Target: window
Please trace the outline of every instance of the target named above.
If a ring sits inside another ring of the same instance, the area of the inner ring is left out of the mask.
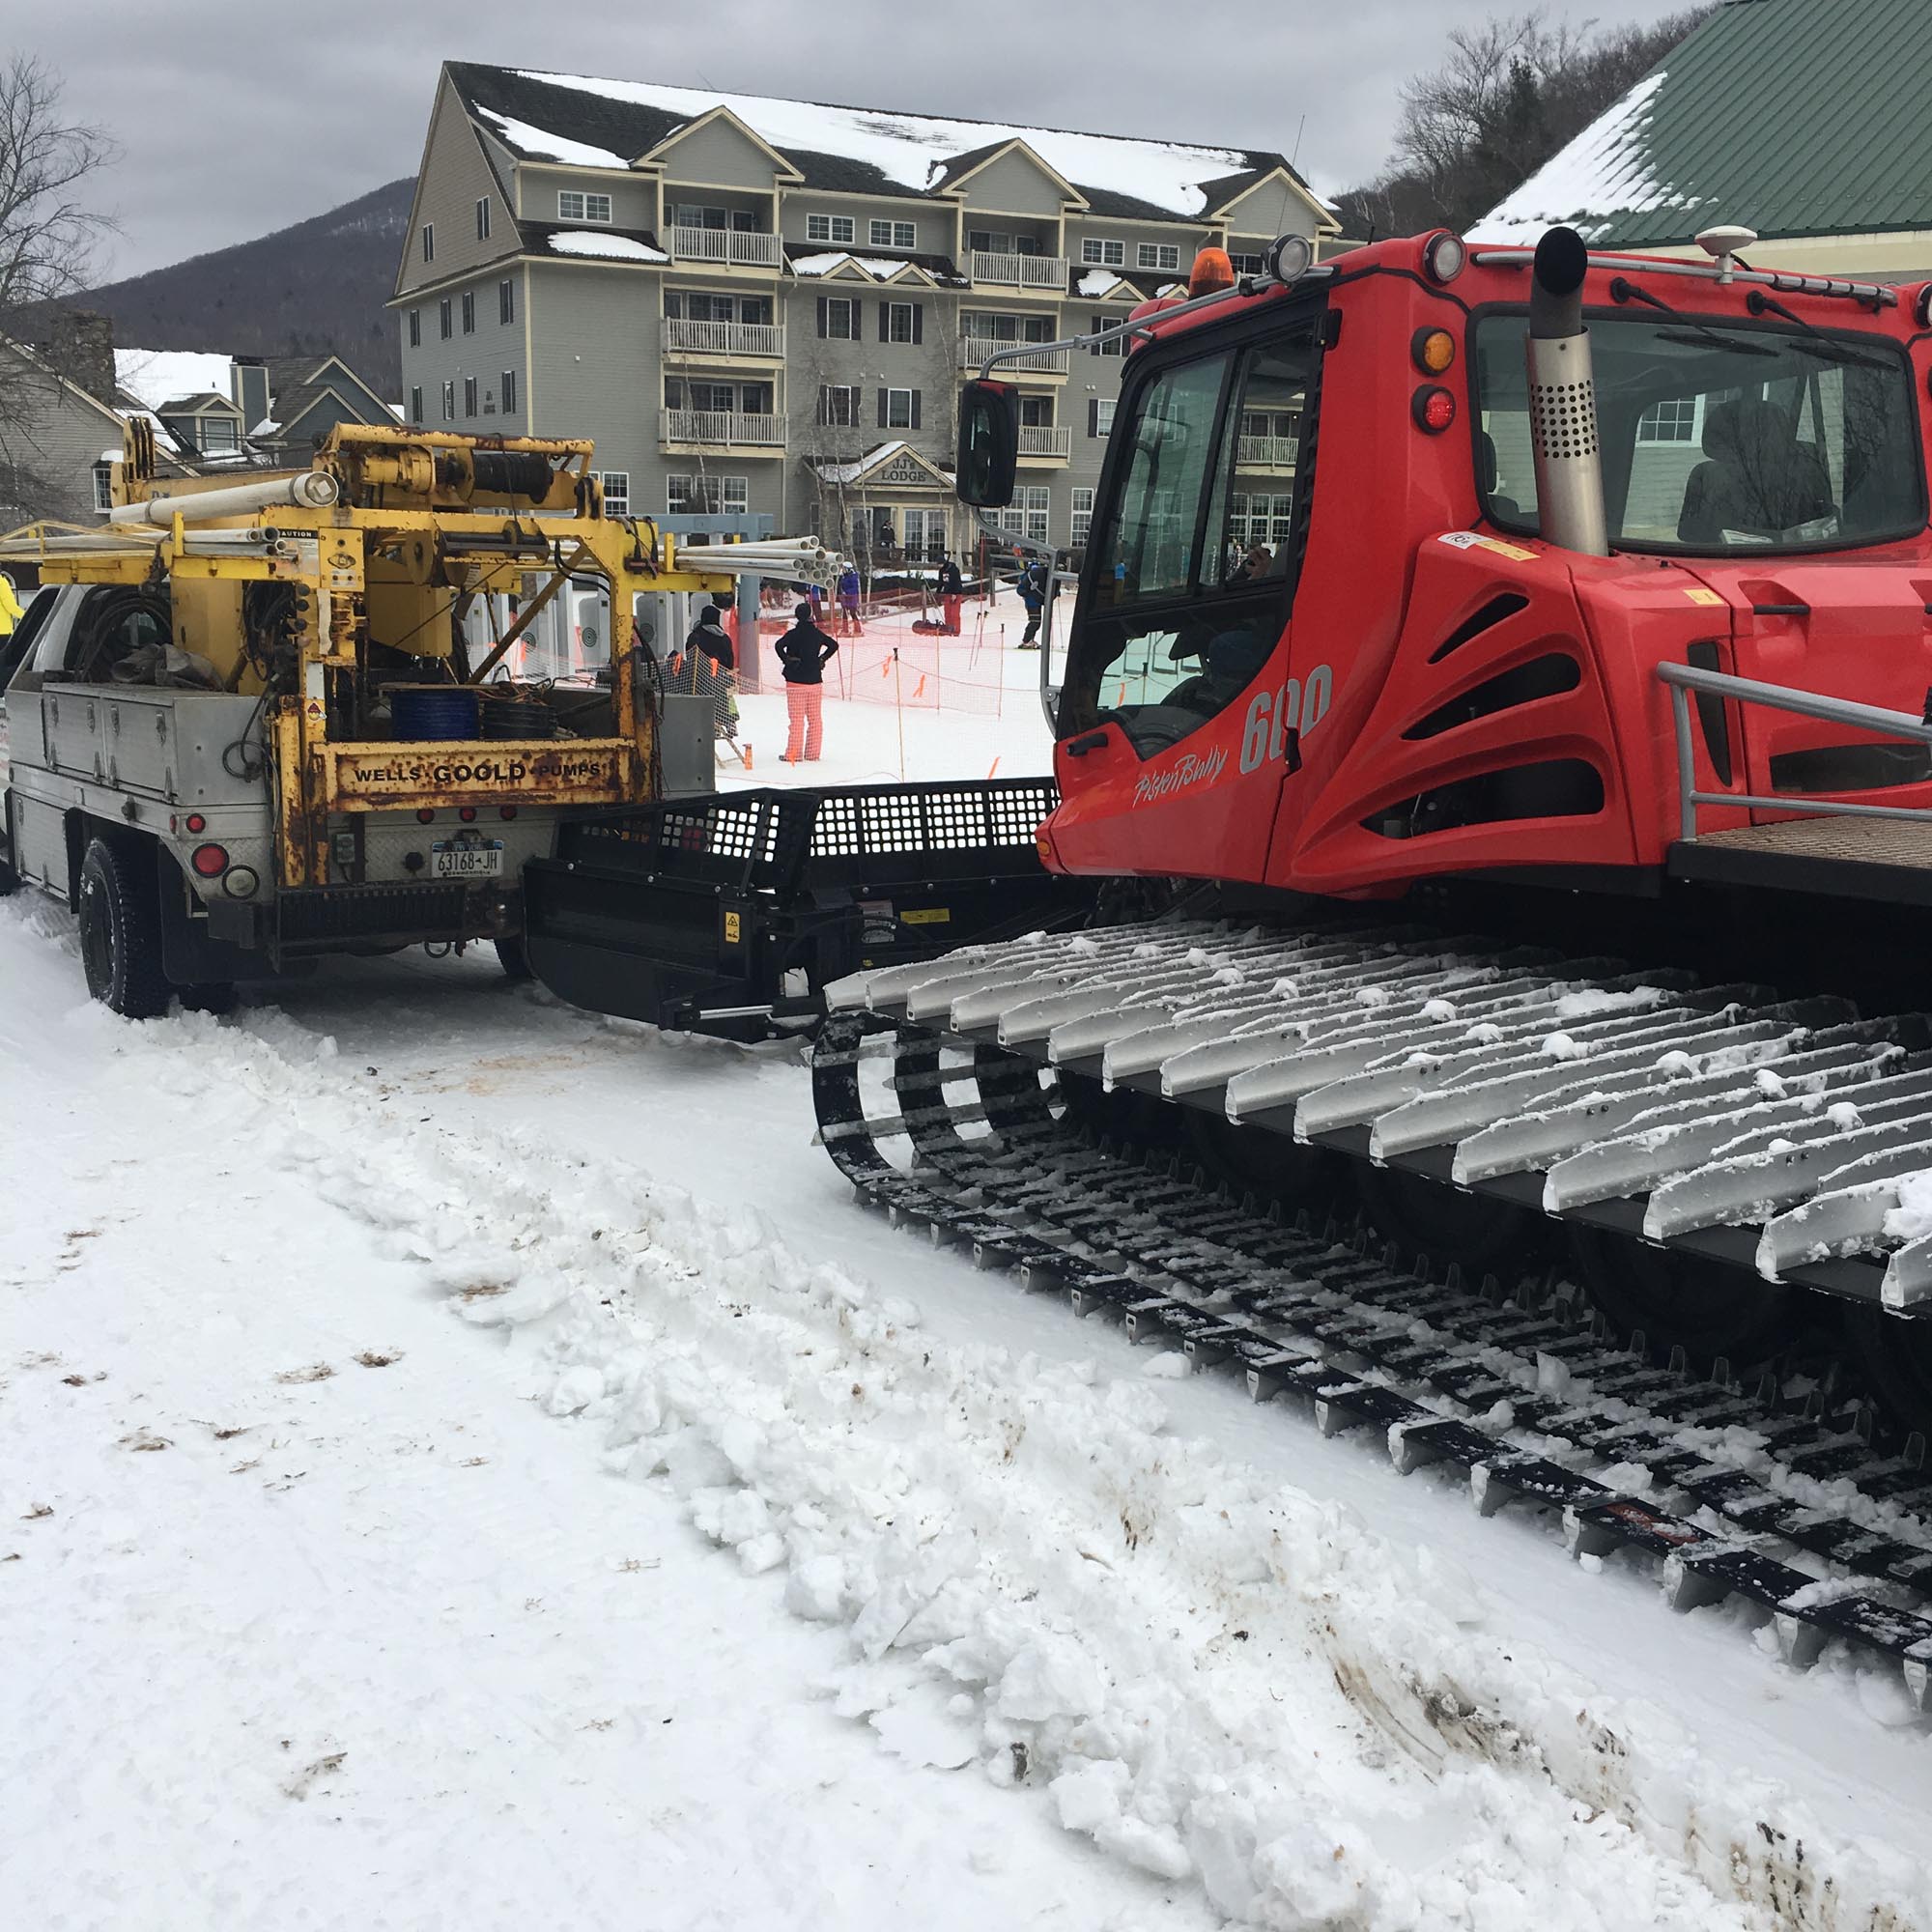
[[[94,508],[99,512],[106,512],[112,508],[112,464],[99,463],[93,469],[93,495]]]
[[[869,242],[871,246],[909,250],[913,249],[916,243],[916,230],[914,222],[873,218],[869,223]]]
[[[1029,485],[1015,488],[1011,502],[998,513],[999,526],[1004,530],[1041,543],[1048,542],[1051,494],[1048,486]]]
[[[513,413],[517,408],[517,376],[515,370],[504,370],[500,377],[500,407],[504,413]]]
[[[861,392],[857,386],[838,385],[824,385],[820,387],[817,420],[820,425],[853,427],[860,423]]]
[[[1010,248],[1010,236],[1004,232],[974,229],[967,231],[967,244],[970,251],[993,253],[1009,252]]]
[[[453,378],[442,382],[440,395],[442,419],[446,421],[454,421],[456,417],[455,401],[455,387]]]
[[[1076,547],[1084,546],[1089,539],[1096,492],[1090,485],[1072,488],[1069,537],[1069,542]]]
[[[1179,264],[1178,244],[1142,242],[1137,245],[1137,265],[1140,270],[1178,270]]]
[[[1109,397],[1097,397],[1089,399],[1088,437],[1094,439],[1105,438],[1111,433],[1118,399]]]
[[[1235,488],[1240,428],[1247,415],[1300,415],[1319,356],[1313,329],[1300,326],[1245,349],[1230,349],[1169,367],[1132,388],[1122,403],[1132,419],[1129,458],[1089,540],[1099,545],[1102,566],[1094,605],[1073,639],[1058,728],[1062,734],[1091,726],[1103,710],[1116,717],[1140,757],[1165,751],[1239,698],[1272,658],[1287,615],[1297,504],[1293,479],[1282,478],[1264,494]],[[1312,701],[1305,688],[1298,698],[1306,722]],[[1262,755],[1283,756],[1283,746],[1270,745]]]
[[[1636,433],[1637,443],[1688,443],[1700,440],[1701,397],[1663,399],[1652,405],[1639,418]]]
[[[1027,395],[1019,399],[1020,421],[1023,426],[1037,427],[1051,427],[1054,420],[1054,406],[1051,396]]]
[[[515,299],[515,285],[513,280],[506,279],[500,282],[498,288],[498,313],[499,325],[509,325],[514,323],[516,318]]]
[[[851,243],[855,236],[855,225],[853,217],[819,213],[807,215],[807,235],[809,241],[825,242]]]
[[[407,335],[408,343],[411,348],[421,347],[421,313],[419,309],[412,309],[407,316]]]
[[[462,329],[464,334],[473,334],[475,330],[475,298],[473,291],[465,291],[461,298]]]
[[[491,197],[485,196],[475,202],[475,221],[476,239],[481,240],[488,240],[491,233]]]
[[[923,304],[897,301],[882,301],[879,306],[879,335],[881,341],[908,344],[917,344],[923,341]]]
[[[434,224],[425,224],[420,233],[421,257],[424,263],[433,263],[435,259],[435,233]]]
[[[1262,254],[1230,251],[1230,260],[1233,270],[1237,277],[1248,276],[1260,276],[1264,271],[1264,260]]]
[[[920,391],[909,388],[880,388],[877,392],[878,423],[879,428],[918,430],[921,426]]]
[[[447,297],[439,301],[439,323],[440,339],[448,340],[452,335],[452,302]]]
[[[823,339],[859,340],[859,304],[854,298],[820,297],[817,305],[818,335]]]
[[[464,413],[466,417],[474,417],[478,412],[478,379],[472,376],[464,378]]]
[[[610,194],[559,189],[557,199],[559,220],[608,224],[612,220],[612,204]]]
[[[1921,526],[1924,519],[1924,475],[1914,446],[1910,377],[1896,351],[1873,339],[1748,324],[1683,324],[1624,314],[1591,322],[1599,441],[1604,453],[1608,536],[1614,546],[1687,551],[1694,554],[1759,556],[1878,542]],[[1499,314],[1486,317],[1476,326],[1472,362],[1479,416],[1476,451],[1484,507],[1494,522],[1533,533],[1538,527],[1525,380],[1523,318]]]
[[[1102,342],[1092,343],[1089,352],[1094,355],[1118,357],[1123,355],[1126,336],[1121,332]],[[1089,333],[1094,333],[1117,326],[1124,320],[1124,316],[1110,317],[1102,315],[1091,317]]]
[[[204,453],[223,453],[236,451],[239,447],[239,425],[233,417],[219,415],[211,415],[201,419],[199,446]]]
[[[409,404],[408,414],[410,423],[413,425],[421,425],[423,421],[423,390],[419,385],[412,387],[409,393]]]
[[[600,477],[603,489],[606,516],[620,518],[630,515],[630,476],[627,470],[604,470]]]
[[[1114,267],[1124,267],[1125,255],[1124,242],[1087,237],[1082,242],[1082,264]]]
[[[666,478],[668,510],[669,514],[746,515],[749,501],[749,479],[744,476],[709,476],[670,475]]]
[[[740,210],[727,211],[724,208],[691,204],[673,204],[671,213],[673,226],[719,231],[753,232],[754,224],[752,212]]]

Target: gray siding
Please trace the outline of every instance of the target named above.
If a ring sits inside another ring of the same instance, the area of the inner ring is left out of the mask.
[[[517,228],[471,123],[447,79],[439,90],[417,191],[414,219],[406,241],[399,288],[406,293],[515,254],[518,244]],[[480,242],[475,235],[475,204],[487,195],[492,201],[490,239]],[[421,234],[427,224],[435,226],[435,261],[423,261]]]
[[[740,188],[771,190],[776,169],[769,154],[727,122],[716,120],[678,138],[658,154],[668,179]]]
[[[1264,182],[1231,205],[1228,216],[1230,230],[1245,237],[1261,236],[1268,240],[1290,232],[1313,237],[1317,232],[1317,214],[1311,204],[1283,178]]]
[[[525,355],[528,271],[521,264],[498,264],[473,278],[410,303],[395,312],[402,346],[403,406],[408,416],[412,387],[423,390],[422,426],[475,434],[529,434],[530,387]],[[499,322],[499,283],[510,279],[516,292],[515,320],[507,326]],[[501,409],[501,375],[507,370],[516,376],[516,410],[506,415]],[[466,336],[461,327],[462,298],[467,291],[475,297],[476,328]],[[464,413],[465,378],[478,379],[478,411],[473,417]],[[454,383],[455,420],[443,417],[440,400],[442,382]],[[446,342],[440,335],[440,302],[446,298],[451,304],[452,335]],[[422,343],[412,350],[408,339],[410,309],[420,311]]]
[[[951,255],[955,240],[952,211],[908,197],[902,204],[880,199],[843,200],[835,195],[804,191],[783,195],[781,206],[780,231],[795,252],[847,246],[862,254],[876,245],[870,242],[869,227],[873,219],[914,224],[916,252]],[[813,241],[808,233],[809,217],[817,214],[848,217],[853,223],[853,241],[849,243]]]
[[[0,425],[0,518],[10,526],[47,516],[85,524],[95,522],[93,469],[107,449],[120,450],[121,420],[51,377],[35,373],[19,380],[7,345],[0,343],[0,355],[9,358],[6,379],[11,398],[17,379],[24,410]]]
[[[965,183],[965,203],[969,225],[974,211],[986,210],[1057,218],[1062,207],[1063,192],[1050,177],[1024,156],[1013,152],[995,158]]]
[[[655,183],[646,178],[542,164],[523,163],[518,174],[518,194],[524,219],[550,224],[560,220],[558,192],[568,190],[610,195],[612,205],[611,225],[623,229],[655,230],[659,219]]]

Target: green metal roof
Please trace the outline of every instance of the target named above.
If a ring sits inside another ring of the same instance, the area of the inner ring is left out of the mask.
[[[1684,243],[1716,222],[1741,223],[1769,238],[1932,229],[1932,0],[1729,0],[1624,97],[1469,231],[1477,240],[1529,240],[1556,222],[1574,224],[1593,245],[1634,247]]]

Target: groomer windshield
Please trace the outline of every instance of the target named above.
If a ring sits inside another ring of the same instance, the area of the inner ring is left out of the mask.
[[[1924,528],[1926,510],[1911,371],[1899,348],[1871,336],[1594,310],[1589,316],[1608,534],[1614,548],[1717,555],[1783,554],[1849,548],[1901,538]],[[1489,517],[1502,528],[1536,534],[1539,526],[1526,384],[1523,315],[1492,312],[1476,324],[1473,372],[1478,411],[1477,479]]]

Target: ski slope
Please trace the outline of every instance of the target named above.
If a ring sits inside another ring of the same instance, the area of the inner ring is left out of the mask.
[[[1837,1655],[1800,1676],[1731,1611],[1668,1612],[1651,1576],[1610,1560],[1586,1575],[1533,1517],[1478,1520],[1460,1488],[1241,1396],[861,1215],[810,1137],[807,1075],[794,1046],[743,1049],[594,1018],[500,980],[489,956],[345,963],[220,1022],[192,1014],[134,1027],[85,1005],[67,920],[20,896],[0,905],[0,1145],[14,1187],[0,1260],[0,1772],[11,1800],[0,1884],[24,1924],[860,1926],[1697,1927],[1932,1925],[1924,1833],[1932,1747],[1896,1684]]]

